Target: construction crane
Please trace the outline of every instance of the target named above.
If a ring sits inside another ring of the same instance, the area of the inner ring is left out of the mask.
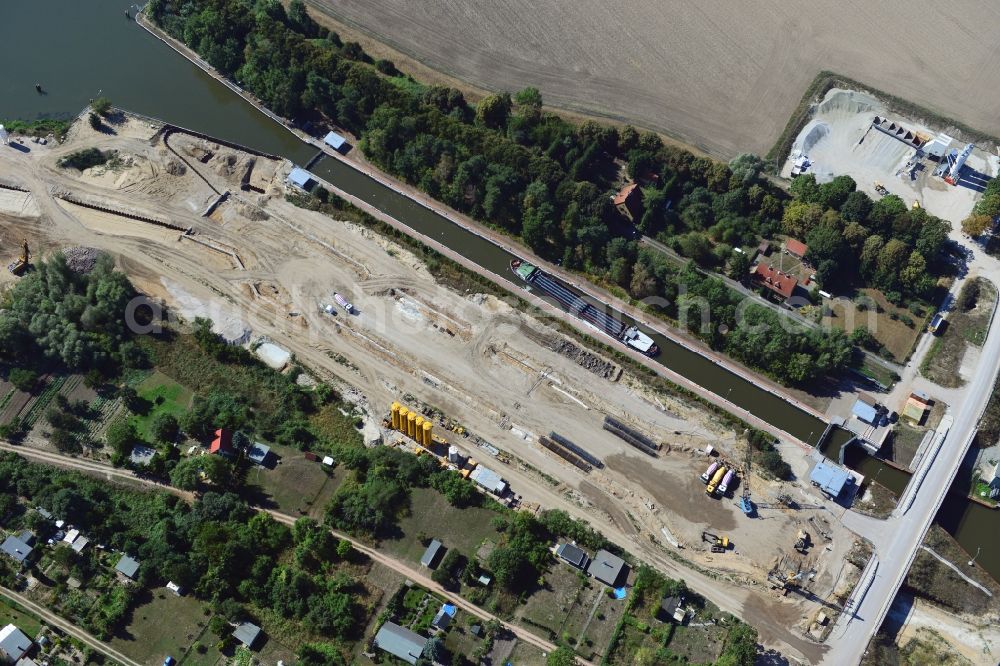
[[[750,482],[750,477],[752,453],[752,445],[748,439],[747,444],[747,458],[742,481],[743,485],[741,498],[739,504],[742,511],[748,517],[753,517],[755,510],[753,502],[751,501]]]
[[[31,257],[27,240],[22,240],[22,252],[20,257],[12,263],[8,265],[8,269],[14,276],[22,276],[29,266],[30,258]]]

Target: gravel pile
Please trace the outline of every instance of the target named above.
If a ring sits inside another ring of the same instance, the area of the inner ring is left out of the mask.
[[[96,248],[86,247],[73,247],[62,250],[66,259],[68,267],[75,272],[79,274],[86,274],[93,270],[97,261],[104,253]]]

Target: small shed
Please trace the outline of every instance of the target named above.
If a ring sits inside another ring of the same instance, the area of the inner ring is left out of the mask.
[[[156,454],[156,450],[151,447],[139,444],[133,446],[130,456],[130,462],[135,465],[140,466],[148,466],[152,461]]]
[[[603,549],[596,552],[594,558],[587,569],[587,573],[603,583],[612,587],[616,587],[623,576],[622,575],[627,569],[626,563],[619,557]]]
[[[432,626],[433,626],[441,630],[446,630],[457,613],[457,607],[452,604],[444,603],[439,610],[432,621]]]
[[[556,553],[557,557],[566,563],[578,569],[585,570],[589,561],[587,553],[573,544],[565,543],[558,546]]]
[[[428,639],[410,630],[391,622],[385,622],[375,635],[374,646],[410,664],[415,664],[422,654]]]
[[[23,564],[32,553],[32,547],[16,536],[8,536],[0,546],[0,550],[19,564]]]
[[[480,465],[470,473],[469,478],[488,491],[498,496],[502,496],[507,489],[507,485],[500,475],[490,469]]]
[[[433,539],[426,549],[420,561],[422,566],[430,568],[434,567],[444,545],[438,539]]]
[[[308,191],[315,184],[315,180],[311,173],[301,168],[295,167],[290,172],[287,179],[289,183],[303,190]]]
[[[340,152],[347,142],[345,137],[335,132],[331,131],[324,137],[324,143],[335,151]]]
[[[785,240],[785,251],[790,255],[800,259],[804,258],[808,251],[808,246],[797,239],[789,238]]]
[[[757,249],[758,254],[765,257],[770,255],[771,250],[771,246],[769,240],[763,239],[760,243]]]
[[[877,425],[879,420],[879,412],[878,408],[870,404],[859,398],[854,404],[852,408],[852,414],[865,423],[872,425]]]
[[[183,589],[177,584],[171,581],[166,584],[166,588],[172,592],[177,596],[183,596]]]
[[[134,580],[139,568],[140,563],[136,560],[125,553],[115,566],[116,571],[128,579]]]
[[[5,658],[11,662],[15,662],[22,658],[32,646],[32,642],[18,627],[13,624],[8,624],[0,630],[0,650]]]
[[[255,441],[248,451],[247,456],[250,460],[259,465],[265,466],[270,455],[270,450],[269,446],[263,444]]]
[[[233,637],[248,649],[252,649],[254,644],[256,643],[261,633],[261,628],[254,624],[249,622],[242,622],[232,633]]]
[[[838,498],[847,486],[854,483],[854,478],[847,469],[838,466],[825,459],[817,463],[810,474],[810,482],[825,494],[834,499]]]
[[[89,539],[86,537],[81,535],[74,540],[71,545],[72,550],[77,553],[81,553],[86,547],[89,543]]]

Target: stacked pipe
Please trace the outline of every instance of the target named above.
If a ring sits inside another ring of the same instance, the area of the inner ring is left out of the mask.
[[[550,432],[549,437],[556,442],[575,454],[595,467],[600,468],[604,467],[603,461],[566,438],[554,432]]]
[[[544,436],[539,436],[539,443],[544,447],[585,472],[589,473],[592,469],[591,465],[577,456],[572,452],[564,448],[548,437]]]
[[[634,447],[652,457],[656,457],[661,445],[652,441],[647,437],[636,431],[614,418],[609,416],[605,416],[603,428],[622,439]]]

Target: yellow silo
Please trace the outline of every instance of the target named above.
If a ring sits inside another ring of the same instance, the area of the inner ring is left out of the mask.
[[[418,444],[424,445],[423,434],[423,425],[425,420],[422,416],[418,416],[415,421],[415,432],[414,437]]]
[[[399,421],[397,429],[401,432],[405,434],[407,430],[407,422],[409,411],[406,406],[401,406],[399,410]]]
[[[433,426],[431,420],[426,420],[423,424],[423,440],[424,446],[429,447],[433,444],[432,434],[432,430]]]
[[[398,430],[399,426],[399,414],[400,406],[398,402],[393,402],[391,408],[391,424],[392,428]]]
[[[416,432],[416,421],[417,415],[414,411],[410,411],[407,416],[407,428],[406,433],[410,438],[415,438]]]

